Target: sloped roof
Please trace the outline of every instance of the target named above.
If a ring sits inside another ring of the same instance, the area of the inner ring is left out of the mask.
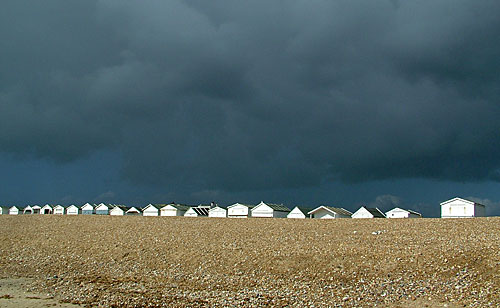
[[[441,206],[448,203],[458,200],[471,204],[473,204],[485,207],[485,205],[479,203],[474,201],[465,199],[460,197],[456,197],[451,199],[450,199],[446,201],[440,203]]]
[[[229,206],[226,207],[229,208],[230,208],[240,205],[248,207],[250,209],[254,208],[257,205],[253,205],[238,203],[239,202],[235,203]]]
[[[324,206],[331,210],[339,214],[344,215],[351,216],[352,214],[353,213],[343,208],[338,208],[336,207]]]
[[[222,209],[227,210],[227,207],[216,205],[212,207],[211,207],[209,211],[219,208]]]
[[[308,214],[312,214],[318,210],[322,208],[323,208],[329,211],[336,213],[340,215],[351,216],[352,214],[351,212],[343,208],[334,207],[322,205],[318,207],[309,212],[308,213]]]
[[[310,217],[308,213],[309,212],[313,209],[306,207],[308,208],[301,206],[295,206],[295,208],[294,206],[290,212],[287,216],[296,209],[298,209],[298,211],[302,213],[306,218],[308,218]]]
[[[407,211],[413,214],[420,216],[422,216],[421,213],[408,209],[407,210]]]
[[[115,208],[118,208],[125,212],[126,212],[131,209],[129,206],[121,205],[112,205],[112,209],[111,210]]]
[[[139,207],[128,207],[128,210],[125,212],[130,212],[134,210],[139,211],[137,212],[142,212],[142,209]]]
[[[408,210],[398,207],[396,207],[386,212],[387,213],[393,211],[403,211],[408,212]]]
[[[158,210],[159,210],[165,205],[161,204],[150,204],[146,205],[146,206],[142,208],[142,212],[143,211],[149,207],[152,207]]]
[[[292,211],[289,208],[281,204],[277,204],[265,203],[267,205],[271,208],[276,211],[288,212]]]
[[[177,209],[177,210],[186,211],[190,208],[190,206],[182,204],[172,203],[168,204],[161,204],[162,208],[166,206],[171,206]]]
[[[293,208],[298,208],[303,214],[307,215],[307,213],[313,210],[313,209],[309,207],[300,206],[296,206]]]
[[[415,211],[409,209],[405,209],[398,207],[396,207],[390,210],[385,213],[387,217],[387,213],[389,213],[395,211],[401,211],[411,213],[416,215],[421,216],[421,214]]]
[[[209,208],[205,207],[191,207],[195,212],[198,216],[208,216]]]
[[[377,208],[371,208],[365,207],[365,208],[369,213],[373,215],[374,218],[386,218],[386,216]]]
[[[261,203],[260,203],[252,209],[252,211],[257,207],[262,204],[266,205],[272,209],[273,209],[273,211],[289,212],[291,211],[289,208],[281,204],[276,204],[268,203],[261,201]]]
[[[105,206],[109,211],[111,207],[112,209],[112,205],[108,204],[101,203],[97,205],[94,205],[94,209],[97,210],[97,208]]]

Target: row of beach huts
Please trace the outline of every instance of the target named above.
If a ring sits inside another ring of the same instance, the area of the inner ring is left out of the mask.
[[[317,218],[321,219],[346,218],[422,218],[421,214],[415,211],[397,207],[384,213],[377,208],[361,206],[357,211],[353,213],[343,208],[321,205],[313,209],[297,206],[291,209],[281,204],[266,203],[262,201],[256,205],[236,203],[226,207],[220,206],[214,203],[191,206],[176,203],[162,204],[149,204],[143,208],[111,204],[93,204],[87,203],[81,206],[73,205],[66,206],[60,205],[29,205],[25,207],[12,206],[8,207],[0,207],[0,214],[19,215],[40,214],[45,215],[49,214],[64,215],[102,215],[121,216],[125,215],[146,216],[168,216],[236,218],[258,217],[269,218]],[[441,217],[446,218],[477,217],[485,216],[484,205],[468,200],[456,197],[441,203]]]
[[[146,216],[174,216],[197,217],[217,217],[222,218],[226,217],[237,218],[257,217],[274,218],[387,218],[421,218],[420,214],[414,211],[398,208],[392,210],[384,213],[377,208],[362,207],[354,213],[342,208],[328,206],[322,205],[313,209],[297,206],[291,209],[281,204],[276,204],[261,202],[256,205],[252,205],[237,203],[226,207],[220,206],[214,203],[208,205],[202,204],[195,206],[174,203],[166,204],[149,204],[144,207],[131,207],[122,205],[108,204],[93,204],[87,203],[81,206],[73,205],[66,206],[60,205],[51,205],[47,204],[43,206],[35,205],[29,205],[23,208],[17,206],[7,207],[0,207],[1,214],[19,215],[40,214],[45,215],[49,214],[62,215],[102,215],[121,216],[125,215]]]

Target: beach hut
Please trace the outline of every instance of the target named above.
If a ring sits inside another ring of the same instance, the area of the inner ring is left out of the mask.
[[[107,205],[103,203],[101,203],[95,207],[95,214],[98,215],[109,215],[110,206]]]
[[[197,206],[189,207],[189,209],[185,212],[184,216],[189,217],[208,217],[210,206],[211,205],[201,205]]]
[[[33,212],[33,214],[41,214],[41,209],[42,207],[38,205],[33,205],[32,207],[31,205]]]
[[[251,217],[251,209],[255,207],[255,205],[250,205],[238,203],[236,203],[227,207],[227,214],[229,218],[244,218]]]
[[[142,209],[143,216],[159,216],[159,212],[161,207],[161,205],[155,204],[150,204],[148,205]]]
[[[419,213],[408,209],[397,208],[399,207],[397,207],[385,213],[386,217],[389,218],[420,218],[423,216]]]
[[[134,207],[130,207],[125,213],[125,215],[130,216],[141,216],[142,214],[141,209],[139,208]]]
[[[288,213],[287,218],[298,218],[302,219],[307,218],[309,217],[308,212],[312,210],[311,209],[307,209],[302,207],[296,206]]]
[[[23,211],[23,214],[33,214],[33,210],[31,206],[29,205],[25,207]]]
[[[441,209],[441,218],[458,218],[479,217],[485,217],[485,205],[469,200],[457,197],[440,203]]]
[[[351,218],[352,213],[349,211],[343,208],[332,207],[323,205],[321,205],[313,210],[308,212],[311,218],[324,219],[348,218]]]
[[[185,212],[184,216],[187,217],[196,217],[198,216],[196,212],[194,211],[194,207],[189,207],[187,211]]]
[[[114,216],[121,216],[125,215],[125,213],[131,208],[121,205],[114,205],[111,210],[110,209],[109,215]]]
[[[48,214],[52,214],[53,213],[53,209],[51,205],[48,204],[44,205],[41,209],[40,214],[44,214],[44,215]]]
[[[63,215],[65,212],[65,207],[61,205],[57,205],[53,207],[53,214],[59,215]]]
[[[209,209],[208,217],[214,217],[223,218],[227,217],[227,209],[223,207],[216,205]]]
[[[352,214],[351,218],[385,218],[385,215],[377,208],[370,208],[362,206],[356,211],[356,212]]]
[[[189,208],[189,206],[184,205],[180,204],[172,203],[171,204],[163,205],[160,210],[160,215],[163,216],[184,216],[184,215]]]
[[[76,215],[81,214],[81,210],[78,206],[74,205],[71,205],[66,208],[66,215]]]
[[[20,210],[17,206],[14,206],[10,207],[8,212],[10,216],[11,215],[19,215],[20,211],[22,214],[22,210],[21,212]]]
[[[94,206],[89,203],[85,203],[81,208],[81,211],[82,215],[90,215],[94,214]]]
[[[262,200],[258,205],[251,209],[251,216],[253,217],[270,218],[286,218],[288,214],[289,212],[290,214],[290,209],[285,206],[281,204],[264,203]]]

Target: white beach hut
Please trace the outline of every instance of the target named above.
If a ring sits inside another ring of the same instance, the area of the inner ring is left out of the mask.
[[[81,214],[81,210],[78,206],[74,205],[71,205],[66,208],[66,214],[69,215],[76,215]]]
[[[227,207],[227,214],[229,218],[244,218],[251,217],[251,209],[255,207],[255,205],[250,205],[238,203],[236,203]]]
[[[91,203],[86,203],[81,207],[81,211],[82,215],[90,215],[94,214],[94,205],[90,204]]]
[[[159,216],[159,212],[161,207],[161,205],[153,204],[149,204],[142,209],[143,216]]]
[[[307,213],[309,214],[311,218],[326,219],[347,218],[351,218],[352,213],[349,211],[343,208],[332,207],[323,205],[322,205]]]
[[[125,213],[125,215],[130,216],[141,216],[142,214],[141,209],[136,207],[130,207]]]
[[[19,215],[20,211],[22,214],[22,210],[21,212],[20,210],[17,206],[14,206],[10,207],[8,212],[10,216],[11,215]]]
[[[290,209],[283,205],[274,204],[268,203],[264,203],[262,200],[258,205],[251,209],[251,216],[253,217],[270,218],[286,218],[288,214],[289,212],[290,214]]]
[[[110,206],[107,205],[103,203],[101,203],[95,207],[95,214],[98,215],[109,215]]]
[[[41,214],[41,209],[42,207],[38,205],[33,205],[32,207],[31,205],[33,212],[33,214]]]
[[[389,218],[421,218],[422,216],[420,213],[410,210],[399,208],[397,207],[385,213],[386,217]]]
[[[440,203],[441,209],[441,218],[458,218],[479,217],[485,217],[485,206],[479,203],[461,198],[457,197]]]
[[[309,217],[309,215],[307,213],[312,210],[310,209],[306,209],[302,207],[297,206],[291,210],[289,214],[288,212],[287,218],[297,218],[304,219]]]
[[[53,214],[59,215],[63,215],[65,212],[65,207],[61,205],[57,205],[53,207]]]
[[[370,208],[362,206],[356,211],[356,212],[352,214],[351,218],[386,218],[384,213],[383,213],[377,208]]]
[[[29,205],[27,206],[23,209],[23,214],[34,214],[32,206]]]
[[[194,207],[189,207],[187,211],[184,214],[185,217],[196,217],[198,216],[196,212],[194,211]]]
[[[53,209],[51,205],[47,204],[43,206],[40,211],[40,214],[46,215],[47,214],[51,214],[53,213]]]
[[[129,209],[128,207],[120,205],[114,205],[110,211],[109,210],[109,215],[114,216],[124,216],[125,214]]]
[[[180,204],[172,203],[171,204],[163,205],[160,210],[160,215],[163,216],[184,216],[184,215],[189,208],[189,206],[184,205]]]
[[[227,217],[227,209],[223,207],[217,205],[209,209],[208,217],[212,217],[223,218]]]

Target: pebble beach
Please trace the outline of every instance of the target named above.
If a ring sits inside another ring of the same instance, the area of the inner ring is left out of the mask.
[[[47,295],[59,302],[88,307],[382,307],[499,307],[500,302],[500,218],[448,219],[340,219],[330,220],[308,219],[229,219],[169,217],[56,216],[52,215],[14,216],[2,215],[0,219],[0,279],[30,279],[26,289]],[[10,299],[0,285],[0,305]]]

